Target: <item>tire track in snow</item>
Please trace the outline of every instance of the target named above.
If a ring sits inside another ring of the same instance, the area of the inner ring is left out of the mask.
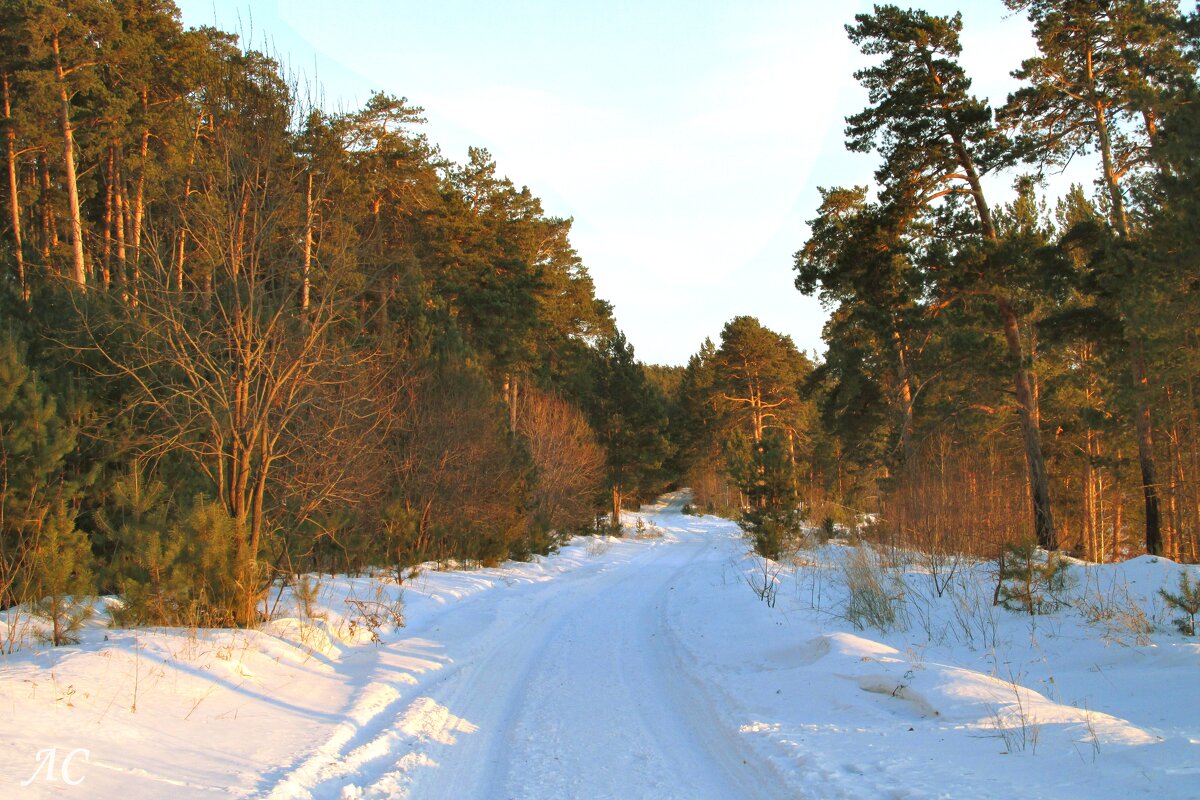
[[[677,579],[689,570],[713,568],[711,540],[689,533],[683,517],[672,517],[668,526],[681,534],[682,541],[653,543],[630,558],[598,561],[596,568],[515,592],[488,592],[451,610],[422,632],[428,645],[442,646],[440,669],[415,677],[407,688],[380,681],[386,671],[376,668],[369,689],[355,705],[348,720],[277,783],[269,796],[274,800],[297,798],[501,798],[519,800],[566,797],[684,799],[764,797],[763,787],[779,790],[752,757],[749,743],[713,707],[714,698],[689,663],[670,626],[669,599]],[[406,648],[403,640],[381,650],[381,660]]]
[[[500,789],[512,758],[515,724],[541,684],[536,672],[562,640],[562,627],[584,607],[626,579],[625,570],[653,555],[652,551],[639,554],[628,564],[612,564],[579,580],[555,581],[534,596],[520,595],[502,600],[498,616],[506,622],[502,629],[487,631],[487,648],[481,647],[471,661],[460,666],[453,681],[447,681],[435,696],[480,729],[477,736],[462,737],[454,747],[438,743],[424,751],[423,769],[411,771],[404,796],[438,798],[507,797]],[[364,797],[396,797],[397,776],[391,772],[362,792]]]
[[[583,586],[565,584],[557,594],[571,599],[555,613],[540,620],[533,636],[497,642],[498,650],[440,700],[481,729],[476,737],[463,737],[458,746],[430,749],[426,754],[435,765],[415,773],[407,791],[411,798],[512,798],[516,800],[569,797],[676,798],[753,798],[760,795],[763,777],[742,756],[746,749],[735,730],[723,728],[706,706],[709,698],[695,693],[682,660],[667,640],[665,602],[677,576],[689,569],[708,568],[701,558],[711,550],[706,540],[695,540],[655,546],[633,561]]]
[[[493,657],[502,642],[520,640],[515,629],[553,629],[547,620],[564,612],[556,595],[573,593],[564,583],[575,589],[605,577],[618,564],[597,564],[593,572],[573,575],[568,581],[550,580],[512,596],[501,590],[486,592],[447,609],[428,625],[419,638],[406,638],[377,649],[373,667],[363,672],[374,677],[359,690],[359,697],[328,738],[276,778],[268,778],[258,795],[273,800],[371,796],[403,797],[414,773],[437,764],[425,752],[459,742],[458,734],[474,732],[473,725],[450,712],[447,707],[433,698],[462,692],[461,686],[471,686],[470,691],[492,691],[473,676],[481,658]],[[456,652],[434,652],[440,640],[456,644]],[[541,595],[552,595],[548,602]]]

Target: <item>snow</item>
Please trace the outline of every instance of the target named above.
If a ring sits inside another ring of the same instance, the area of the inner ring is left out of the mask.
[[[322,577],[318,607],[305,614],[285,594],[279,618],[255,631],[123,630],[92,623],[79,646],[31,647],[4,658],[0,673],[0,796],[118,798],[585,798],[1200,798],[1200,640],[1177,633],[1157,592],[1189,568],[1145,556],[1118,566],[1072,565],[1062,610],[1037,618],[992,607],[989,565],[961,564],[950,590],[938,597],[919,557],[887,553],[899,614],[894,630],[858,629],[850,622],[842,571],[850,546],[821,544],[779,569],[750,555],[737,527],[724,519],[682,516],[683,494],[626,519],[632,535],[639,517],[645,530],[624,539],[579,539],[553,557],[476,571],[423,571],[400,587],[382,577]],[[773,608],[749,588],[765,577],[776,582]],[[406,626],[391,625],[402,600]]]

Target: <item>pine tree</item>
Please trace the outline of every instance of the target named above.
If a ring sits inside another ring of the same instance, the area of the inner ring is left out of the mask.
[[[1186,56],[1185,28],[1176,4],[1164,1],[1120,0],[1100,4],[1081,0],[1005,0],[1010,9],[1027,12],[1040,53],[1012,74],[1030,84],[1009,97],[1003,116],[1022,132],[1021,149],[1027,159],[1046,164],[1062,164],[1093,147],[1100,155],[1100,183],[1105,189],[1111,226],[1125,243],[1134,236],[1124,184],[1146,165],[1162,119],[1178,101],[1181,92],[1194,84],[1195,65]],[[1145,510],[1147,552],[1159,555],[1163,549],[1158,468],[1154,451],[1153,390],[1147,355],[1146,293],[1137,291],[1152,268],[1148,263],[1139,264],[1136,254],[1117,248],[1095,265],[1100,284],[1121,285],[1110,293],[1125,329],[1135,407],[1134,413]]]
[[[7,606],[37,599],[30,594],[38,588],[30,584],[39,556],[37,533],[61,494],[70,494],[73,488],[67,480],[67,458],[77,442],[75,432],[61,417],[56,399],[48,393],[37,374],[27,366],[24,348],[10,336],[0,336],[0,604]],[[71,532],[60,528],[57,532],[69,539]]]
[[[186,622],[182,610],[187,604],[187,593],[178,580],[185,543],[170,524],[166,485],[158,481],[145,479],[136,466],[114,483],[110,502],[97,513],[97,527],[112,555],[108,568],[110,578],[120,590],[124,605],[113,616],[122,624],[182,624]]]
[[[641,497],[657,488],[667,454],[665,399],[647,380],[641,364],[636,361],[633,348],[620,331],[603,342],[594,360],[592,387],[588,414],[599,441],[606,451],[606,487],[611,496],[611,523],[614,530],[619,528],[621,510],[627,498]]]
[[[87,535],[77,528],[65,502],[59,500],[35,534],[29,595],[35,599],[34,612],[49,623],[50,631],[46,638],[54,646],[78,643],[77,632],[93,612],[88,597],[93,591],[92,574],[92,555]]]
[[[808,296],[819,292],[823,304],[834,312],[825,332],[829,349],[821,377],[839,387],[825,396],[847,410],[859,409],[857,416],[881,399],[892,409],[895,461],[905,462],[912,456],[914,409],[920,380],[914,367],[929,331],[926,296],[932,283],[915,258],[918,209],[901,205],[898,196],[888,205],[867,202],[865,186],[848,189],[821,190],[823,199],[816,218],[810,221],[811,237],[795,256],[796,288]],[[859,423],[842,429],[843,434],[858,431],[855,449],[865,455],[878,448],[867,444],[876,425]],[[851,401],[846,395],[851,392],[859,399]]]
[[[1194,582],[1189,572],[1180,572],[1178,583],[1178,591],[1172,592],[1164,587],[1159,590],[1159,594],[1170,607],[1184,613],[1185,616],[1176,620],[1176,624],[1182,633],[1193,636],[1197,634],[1196,617],[1200,612],[1200,582]]]
[[[97,41],[105,45],[111,43],[118,24],[118,18],[111,4],[97,0],[74,0],[61,4],[39,0],[31,5],[25,24],[24,34],[32,44],[31,59],[36,68],[29,73],[36,79],[34,91],[53,98],[57,107],[58,133],[63,161],[63,174],[66,185],[72,249],[71,280],[84,291],[89,280],[85,254],[85,235],[83,200],[79,186],[81,149],[77,136],[79,124],[76,108],[86,92],[103,96],[104,88],[97,68],[109,55],[106,48],[96,46]]]
[[[892,6],[877,6],[874,13],[856,15],[856,25],[847,27],[851,39],[865,54],[884,56],[882,61],[855,74],[869,92],[870,107],[848,119],[847,142],[849,149],[864,152],[877,147],[884,160],[876,175],[883,200],[902,199],[905,206],[924,207],[942,198],[969,197],[975,225],[960,231],[956,264],[950,265],[938,290],[948,299],[976,294],[993,300],[1009,355],[1027,465],[1034,526],[1040,545],[1052,550],[1057,545],[1046,466],[1042,448],[1035,375],[1022,334],[1021,314],[1007,270],[991,255],[999,235],[981,183],[982,176],[1005,163],[1009,144],[993,124],[990,108],[970,94],[970,81],[959,63],[961,16],[940,17]]]

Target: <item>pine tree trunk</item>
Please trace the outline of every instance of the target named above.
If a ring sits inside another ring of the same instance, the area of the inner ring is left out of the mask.
[[[73,280],[82,291],[86,291],[87,281],[83,242],[83,230],[75,160],[74,132],[70,117],[70,99],[67,89],[64,70],[62,66],[58,34],[53,34],[52,41],[56,76],[58,81],[60,108],[60,122],[64,153],[64,161],[68,194],[69,211],[71,218]]]
[[[1111,137],[1106,110],[1100,102],[1094,103],[1095,121],[1101,154],[1103,174],[1111,205],[1111,221],[1122,238],[1128,239],[1130,235],[1126,210],[1112,151]]]
[[[3,90],[4,118],[6,122],[6,161],[9,181],[11,222],[14,246],[14,253],[18,283],[22,297],[25,302],[29,301],[23,250],[18,180],[16,162],[15,132],[12,126],[10,88],[10,75],[6,72],[0,78]]]
[[[1085,435],[1086,466],[1085,479],[1087,527],[1090,531],[1091,539],[1089,552],[1091,560],[1101,564],[1105,561],[1107,549],[1105,540],[1104,519],[1104,481],[1103,470],[1099,466],[1103,452],[1103,448],[1100,436],[1089,425]],[[1093,359],[1092,348],[1085,344],[1080,351],[1080,363],[1087,376],[1084,392],[1085,408],[1093,408],[1099,393],[1092,365]]]
[[[1098,508],[1097,512],[1098,544],[1098,552],[1097,561],[1103,563],[1107,561],[1109,549],[1108,543],[1109,539],[1108,528],[1106,521],[1105,502],[1107,488],[1103,471],[1098,471],[1096,488]],[[1098,457],[1102,456],[1102,446],[1098,441]]]
[[[1097,529],[1095,523],[1096,499],[1093,460],[1094,433],[1089,430],[1085,435],[1085,458],[1082,475],[1083,504],[1082,525],[1081,535],[1086,556],[1090,561],[1098,561],[1097,554],[1100,550],[1097,540]]]
[[[621,525],[621,517],[622,501],[621,488],[619,484],[614,483],[612,490],[612,526],[615,530],[619,530]]]
[[[1049,481],[1041,445],[1040,414],[1033,373],[1028,367],[1021,339],[1017,314],[1008,299],[1001,295],[997,300],[1009,353],[1015,364],[1014,381],[1015,394],[1018,402],[1023,442],[1029,476],[1030,492],[1034,515],[1034,529],[1039,546],[1049,550],[1057,549],[1057,538],[1054,527],[1049,490]],[[940,91],[941,81],[931,61],[927,61],[931,75],[939,87],[943,115],[948,127],[956,160],[966,177],[984,238],[990,241],[997,241],[997,232],[983,189],[979,172],[968,149],[943,92]]]
[[[176,289],[182,293],[184,283],[184,265],[186,257],[186,244],[188,236],[186,222],[186,212],[190,199],[192,183],[192,168],[195,162],[200,138],[200,132],[203,126],[204,114],[198,115],[194,130],[192,146],[189,155],[183,196],[180,202],[180,227],[176,250],[173,256],[174,261],[173,268]]]
[[[1189,377],[1187,381],[1189,418],[1189,459],[1190,479],[1186,484],[1191,487],[1190,502],[1191,506],[1189,559],[1191,563],[1200,562],[1200,407],[1197,406],[1193,378]]]
[[[141,161],[132,213],[132,242],[134,267],[135,273],[140,271],[140,262],[145,206],[145,187],[148,168],[148,161],[150,134],[148,124],[143,124],[140,147],[140,157]],[[141,94],[143,117],[148,114],[148,89],[143,86]]]
[[[515,434],[517,430],[518,414],[518,397],[519,393],[517,376],[513,373],[506,373],[504,377],[501,394],[508,413],[509,431]]]
[[[125,196],[123,182],[122,166],[118,155],[115,160],[115,165],[113,186],[114,202],[114,226],[116,245],[116,271],[120,278],[121,285],[125,288],[125,300],[131,300],[133,288],[129,279],[126,244],[125,227]]]
[[[902,415],[899,440],[897,446],[900,452],[904,464],[911,462],[914,395],[906,351],[901,335],[897,329],[893,328],[891,337],[900,369],[899,373],[900,385],[900,396],[902,407]]]
[[[1015,363],[1014,381],[1023,438],[1023,444],[1029,475],[1030,493],[1034,517],[1034,529],[1039,547],[1054,551],[1058,546],[1053,519],[1049,491],[1049,481],[1041,445],[1040,429],[1038,423],[1039,414],[1028,371],[1024,363],[1024,356],[1016,312],[1006,298],[999,298],[999,307],[1003,321],[1004,332],[1010,356]]]
[[[1179,428],[1176,420],[1172,425],[1172,438],[1174,467],[1173,484],[1171,488],[1170,499],[1171,520],[1170,529],[1171,546],[1170,550],[1172,559],[1178,562],[1182,561],[1184,550],[1183,536],[1184,532],[1182,500],[1181,495],[1186,479],[1186,474],[1182,454],[1183,446],[1182,433]]]
[[[41,252],[43,263],[47,265],[50,261],[52,250],[58,246],[57,225],[51,201],[51,194],[52,188],[48,160],[44,155],[39,155],[37,167],[41,181],[41,195],[40,200],[41,210],[42,232]]]
[[[111,263],[113,247],[114,190],[115,182],[114,168],[115,164],[114,147],[110,143],[106,161],[104,203],[104,211],[102,220],[103,238],[100,262],[100,274],[102,286],[106,291],[111,288]]]
[[[518,420],[518,413],[520,397],[520,381],[517,375],[513,374],[510,388],[511,394],[509,408],[510,431],[515,434],[517,432]]]
[[[123,223],[120,232],[123,234],[120,239],[121,248],[123,256],[126,260],[131,288],[131,296],[134,307],[138,304],[140,298],[141,282],[140,266],[135,254],[131,259],[128,254],[133,245],[126,239],[125,234],[133,230],[134,223],[133,214],[133,204],[129,196],[127,184],[122,183],[120,190],[122,194]]]
[[[1135,417],[1140,469],[1145,510],[1145,547],[1148,554],[1163,555],[1163,547],[1160,504],[1154,452],[1153,429],[1150,406],[1146,397],[1148,382],[1146,375],[1142,348],[1139,341],[1136,346],[1131,370],[1137,399]]]
[[[1141,341],[1135,341],[1132,371],[1136,404],[1135,419],[1146,521],[1145,544],[1148,553],[1161,555],[1163,548],[1160,507],[1156,479],[1157,470],[1154,457],[1152,412],[1146,393],[1148,383]],[[1103,177],[1111,203],[1110,217],[1113,225],[1123,239],[1128,240],[1131,234],[1112,150],[1112,140],[1106,106],[1096,97],[1092,57],[1090,48],[1087,54],[1087,76],[1090,86],[1097,139],[1101,153]],[[1136,330],[1132,335],[1139,336]]]
[[[313,209],[313,174],[310,168],[307,177],[306,206],[306,215],[303,257],[301,297],[301,308],[303,312],[307,312],[310,305],[310,280],[312,259],[314,218]]]
[[[1009,354],[1015,364],[1014,387],[1018,407],[1034,517],[1034,530],[1039,546],[1050,551],[1058,548],[1058,542],[1053,519],[1049,488],[1049,480],[1041,444],[1039,403],[1036,388],[1036,374],[1026,366],[1026,357],[1021,339],[1017,313],[1007,298],[1001,295],[997,301]],[[968,181],[985,238],[995,242],[997,234],[983,191],[978,173],[961,140],[955,138],[955,149]]]
[[[1121,544],[1123,528],[1123,502],[1124,498],[1119,477],[1113,481],[1114,498],[1113,503],[1113,512],[1112,561],[1119,562],[1121,555]],[[1121,462],[1121,452],[1118,448],[1115,455],[1117,463]]]

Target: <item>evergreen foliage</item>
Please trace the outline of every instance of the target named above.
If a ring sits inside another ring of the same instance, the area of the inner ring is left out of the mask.
[[[1200,465],[1195,459],[1196,443],[1196,252],[1184,230],[1195,225],[1194,144],[1197,55],[1194,20],[1168,1],[1011,0],[1007,7],[1026,14],[1039,52],[1013,72],[1023,86],[996,112],[975,96],[960,59],[962,19],[880,4],[847,27],[850,39],[872,61],[855,74],[868,93],[868,107],[847,119],[846,146],[879,156],[875,187],[826,188],[809,237],[795,259],[797,289],[820,296],[831,315],[824,334],[829,349],[806,386],[829,436],[817,441],[833,463],[840,503],[878,512],[881,529],[922,546],[998,556],[1004,547],[1036,540],[1041,547],[1105,560],[1144,550],[1186,560],[1200,559]],[[1098,193],[1092,198],[1077,186],[1053,208],[1039,196],[1039,175],[1082,157],[1096,162]],[[1002,207],[987,201],[984,176],[1029,167],[1033,174],[1015,174],[1016,200]]]
[[[91,596],[94,588],[91,569],[92,555],[87,535],[77,527],[65,503],[59,500],[41,524],[32,546],[32,565],[27,597],[38,598],[33,605],[33,613],[47,622],[49,629],[44,637],[53,646],[77,643],[77,631],[92,614]]]
[[[588,412],[593,426],[606,453],[605,486],[611,497],[610,524],[615,531],[620,529],[620,513],[627,499],[648,499],[664,485],[664,466],[669,454],[666,436],[667,411],[666,400],[656,386],[649,382],[644,366],[636,360],[633,347],[619,330],[601,344],[594,358],[593,383],[590,391]]]
[[[473,147],[462,165],[446,159],[421,131],[423,110],[405,98],[376,93],[358,110],[313,108],[273,59],[212,28],[185,30],[172,1],[24,0],[0,3],[0,79],[5,180],[0,181],[0,606],[42,609],[55,642],[70,640],[87,591],[119,592],[125,624],[255,625],[270,585],[316,571],[403,570],[426,560],[487,564],[549,551],[604,507],[617,525],[622,507],[684,481],[701,509],[739,516],[761,554],[784,555],[801,520],[858,525],[869,512],[879,529],[936,549],[999,557],[1009,545],[1011,603],[1036,612],[1056,574],[1024,542],[1104,560],[1142,551],[1200,561],[1200,343],[1196,20],[1167,0],[1009,0],[1027,18],[1039,52],[1015,70],[1023,86],[997,111],[975,95],[961,58],[962,18],[880,4],[846,29],[869,62],[858,73],[868,105],[847,119],[846,146],[879,157],[874,187],[827,187],[794,266],[797,289],[820,297],[830,314],[819,364],[750,316],[735,317],[682,368],[640,365],[569,239],[573,221],[548,215],[534,192],[506,177],[488,151]],[[1081,157],[1097,162],[1097,195],[1076,187],[1054,207],[1039,195],[1039,174]],[[1018,190],[1009,205],[989,203],[984,178],[1008,170]]]
[[[173,2],[26,1],[1,4],[4,169],[1,295],[9,331],[0,346],[0,432],[4,467],[0,604],[38,601],[32,576],[44,526],[54,520],[54,547],[79,555],[78,575],[88,574],[78,536],[96,556],[100,589],[122,594],[121,622],[251,626],[260,619],[268,586],[309,571],[404,567],[428,558],[486,564],[546,551],[593,517],[603,447],[590,414],[602,343],[615,332],[611,314],[570,241],[571,220],[548,216],[531,190],[506,178],[486,150],[472,149],[465,164],[449,162],[421,132],[422,110],[404,98],[376,93],[361,109],[337,112],[312,107],[273,59],[212,28],[184,30]],[[651,455],[646,477],[631,463],[622,469],[633,496],[651,492],[664,457]],[[654,440],[662,409],[638,423],[647,441]],[[71,528],[50,512],[61,502],[70,510]],[[626,447],[623,431],[604,442]]]
[[[1176,624],[1180,631],[1187,635],[1197,635],[1196,617],[1200,612],[1200,582],[1194,582],[1189,572],[1182,572],[1179,577],[1178,590],[1173,592],[1165,588],[1161,589],[1159,593],[1169,607],[1181,612],[1186,616],[1177,619]]]
[[[814,488],[812,480],[802,493],[802,475],[814,476],[812,458],[815,436],[812,403],[802,397],[802,386],[812,368],[807,358],[796,349],[791,339],[767,329],[752,317],[736,317],[724,326],[719,346],[707,341],[683,371],[678,387],[671,427],[677,449],[677,468],[690,482],[698,502],[708,510],[736,516],[761,555],[778,560],[798,536],[806,493],[811,506]]]
[[[1006,546],[998,561],[997,580],[997,601],[1009,610],[1027,612],[1030,616],[1052,613],[1062,605],[1061,596],[1067,587],[1068,565],[1061,554],[1039,550],[1034,542]]]

